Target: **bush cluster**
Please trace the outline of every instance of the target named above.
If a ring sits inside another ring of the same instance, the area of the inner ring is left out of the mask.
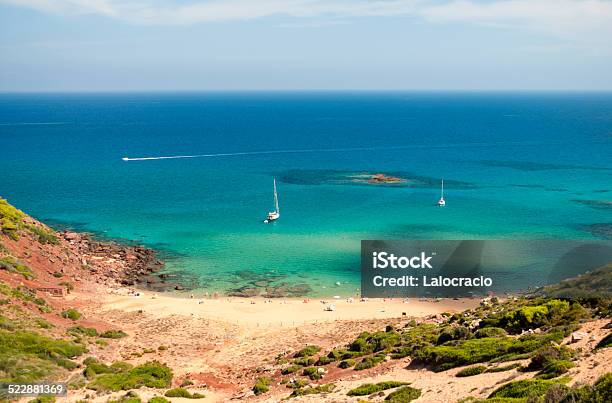
[[[460,371],[455,375],[458,377],[467,377],[476,375],[481,374],[487,371],[487,366],[478,365],[477,366],[473,366],[465,368]]]
[[[266,377],[261,377],[256,380],[256,381],[252,389],[255,394],[255,395],[259,395],[265,393],[269,391],[269,387],[271,383],[270,379]]]
[[[413,388],[409,386],[405,386],[395,391],[390,393],[384,400],[393,403],[407,403],[411,401],[419,398],[421,394],[421,390],[419,389]]]
[[[4,270],[12,273],[16,273],[22,275],[24,279],[30,280],[34,278],[35,276],[31,268],[11,256],[0,257],[0,270]]]
[[[0,329],[0,370],[3,382],[31,382],[39,380],[52,380],[63,374],[65,369],[72,370],[77,366],[71,359],[86,352],[85,346],[70,341],[53,339],[30,331]]]
[[[320,347],[314,345],[310,345],[305,347],[294,354],[294,358],[307,357],[309,357],[318,353],[321,349]]]
[[[75,321],[81,318],[82,314],[75,309],[71,308],[61,312],[61,316],[64,318],[70,319],[74,321]]]
[[[332,392],[336,386],[333,384],[325,384],[323,385],[319,385],[306,388],[297,388],[291,393],[290,397],[295,397],[299,396],[315,394],[326,393]]]
[[[200,399],[205,397],[205,395],[198,393],[191,393],[186,389],[185,389],[181,387],[172,389],[166,391],[165,396],[168,397],[176,397],[192,399]]]
[[[127,334],[121,330],[109,330],[102,332],[99,337],[105,338],[116,339],[122,338],[127,336]]]
[[[108,366],[94,359],[88,359],[83,363],[86,365],[85,376],[89,379],[94,379],[86,386],[90,389],[98,391],[114,391],[136,389],[144,386],[154,388],[165,388],[169,387],[173,376],[172,371],[168,366],[157,361],[148,362],[135,367],[123,362],[117,362]]]
[[[395,388],[406,385],[408,384],[406,382],[392,381],[387,381],[374,384],[369,383],[361,385],[358,387],[351,390],[346,394],[349,396],[363,396],[368,395],[389,389]]]

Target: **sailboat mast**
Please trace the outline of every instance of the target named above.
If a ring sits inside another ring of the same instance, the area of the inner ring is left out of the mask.
[[[441,197],[443,200],[444,194],[444,181],[442,178],[441,187]]]
[[[279,209],[278,198],[276,185],[276,181],[274,178],[274,192],[275,210],[278,214],[279,213]]]

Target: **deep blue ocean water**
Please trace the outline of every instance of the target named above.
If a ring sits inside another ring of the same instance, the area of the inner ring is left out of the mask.
[[[281,283],[309,285],[312,295],[352,294],[359,285],[359,248],[361,239],[610,239],[612,235],[612,93],[314,93],[2,94],[0,102],[0,196],[32,215],[55,225],[92,231],[108,237],[135,240],[164,251],[169,257],[168,270],[194,274],[190,278],[198,288],[225,291],[266,279]],[[411,180],[402,186],[377,186],[351,182],[352,175],[363,173],[392,173]],[[263,151],[326,150],[186,159],[124,161],[120,158]],[[272,178],[277,177],[282,217],[278,222],[268,226],[260,222],[272,207]],[[441,178],[445,179],[447,208],[435,208]]]

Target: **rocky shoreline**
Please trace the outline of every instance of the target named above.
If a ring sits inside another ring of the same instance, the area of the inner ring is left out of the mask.
[[[74,253],[81,257],[81,265],[100,283],[125,287],[136,287],[159,291],[184,290],[184,285],[169,281],[170,275],[163,273],[159,273],[164,267],[164,263],[158,256],[158,252],[154,250],[141,245],[130,245],[115,241],[108,241],[96,240],[93,234],[69,231],[58,232],[59,237],[66,241]]]

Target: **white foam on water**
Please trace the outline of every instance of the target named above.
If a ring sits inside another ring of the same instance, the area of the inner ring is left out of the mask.
[[[479,147],[509,145],[534,145],[538,142],[529,141],[524,142],[507,142],[485,143],[444,144],[411,145],[393,146],[353,147],[345,148],[311,149],[268,150],[244,152],[220,153],[189,155],[137,157],[122,157],[122,161],[137,161],[158,160],[175,159],[198,158],[211,158],[220,157],[243,156],[269,155],[274,154],[303,153],[343,152],[360,151],[374,151],[395,150],[408,149],[431,148]]]

